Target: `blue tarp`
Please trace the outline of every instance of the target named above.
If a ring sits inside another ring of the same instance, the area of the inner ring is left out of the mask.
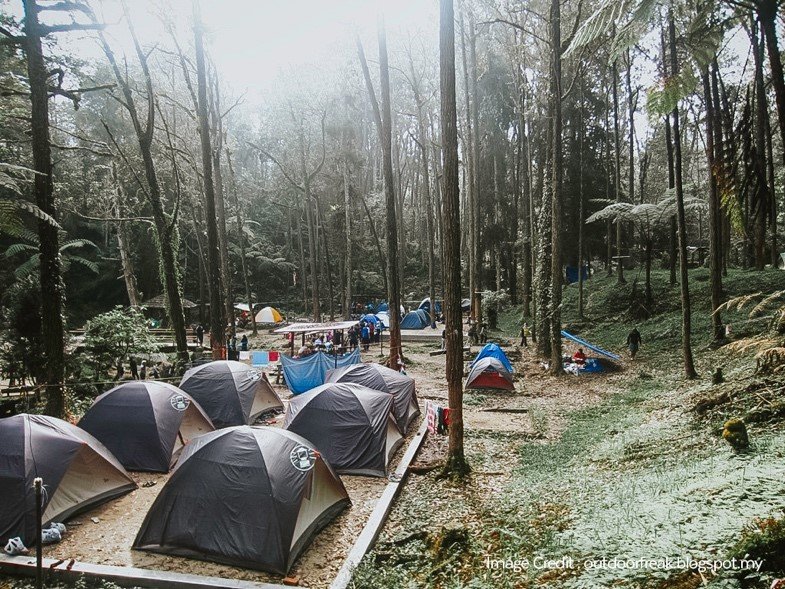
[[[480,359],[488,357],[494,358],[500,361],[503,365],[510,373],[514,372],[512,365],[503,350],[495,343],[488,343],[482,348],[473,361],[471,366],[473,367]]]
[[[593,345],[582,339],[566,331],[562,330],[561,335],[566,338],[592,351],[614,360],[621,360],[621,357],[618,355]]]
[[[287,385],[293,394],[300,394],[325,383],[326,371],[339,367],[360,363],[360,352],[358,348],[349,354],[337,357],[337,362],[335,356],[319,352],[301,359],[296,359],[282,355],[281,360]]]
[[[269,351],[253,351],[251,354],[251,363],[253,367],[265,367],[269,366]]]
[[[411,329],[415,330],[419,329],[423,329],[429,326],[429,314],[422,310],[408,312],[401,322],[400,327],[402,329]]]
[[[379,321],[379,320],[375,315],[371,314],[367,314],[363,316],[362,316],[360,320],[362,323],[362,321],[366,321],[368,323],[373,323],[375,326]]]
[[[573,266],[566,266],[566,280],[568,284],[576,283],[579,279],[578,268]],[[584,281],[585,280],[589,279],[589,269],[587,265],[584,265],[581,269],[581,273]]]
[[[378,307],[375,312],[385,312],[389,311],[389,304],[385,302],[382,302]]]

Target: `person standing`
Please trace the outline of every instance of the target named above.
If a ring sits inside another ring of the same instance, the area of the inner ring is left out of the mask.
[[[641,334],[635,326],[632,331],[628,334],[626,342],[632,359],[634,359],[642,342]]]
[[[369,350],[370,342],[370,331],[368,325],[364,324],[361,330],[361,339],[363,346],[363,350],[367,352]]]
[[[200,347],[203,347],[204,333],[204,327],[200,324],[198,324],[196,328],[196,334],[197,342]]]
[[[468,330],[468,334],[470,341],[472,345],[477,345],[478,341],[477,327],[476,323],[470,322],[470,326]]]
[[[530,329],[527,322],[524,322],[521,328],[520,333],[520,346],[528,348],[528,339],[531,334]]]

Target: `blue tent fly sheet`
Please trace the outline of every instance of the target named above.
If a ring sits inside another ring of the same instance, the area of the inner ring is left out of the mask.
[[[560,335],[592,351],[616,361],[621,360],[621,357],[618,355],[593,345],[586,341],[566,331],[562,330]]]
[[[400,327],[402,329],[411,329],[415,330],[427,328],[429,324],[429,314],[419,308],[419,310],[408,312],[401,322]]]
[[[510,373],[514,372],[512,365],[503,350],[495,343],[488,343],[482,348],[473,361],[471,366],[473,367],[477,362],[483,358],[490,357],[499,360],[502,364]]]
[[[418,308],[419,310],[423,310],[430,315],[430,298],[428,297],[423,299]],[[436,300],[435,307],[436,314],[440,314],[442,311],[442,306],[440,302]]]
[[[338,357],[336,365],[336,357],[320,352],[301,359],[297,359],[282,355],[281,360],[287,385],[293,394],[297,395],[324,384],[327,371],[335,368],[360,363],[360,352],[358,348],[349,354]]]

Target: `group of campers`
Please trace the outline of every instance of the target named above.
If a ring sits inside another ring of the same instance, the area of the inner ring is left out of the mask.
[[[294,358],[305,358],[320,351],[330,354],[337,351],[343,347],[343,335],[342,331],[336,330],[330,330],[323,333],[312,334],[309,340],[302,344]],[[286,337],[294,337],[293,332]]]
[[[349,328],[348,333],[349,346],[352,351],[362,344],[362,351],[368,351],[371,343],[379,343],[381,336],[381,330],[373,322],[362,320],[359,325]]]

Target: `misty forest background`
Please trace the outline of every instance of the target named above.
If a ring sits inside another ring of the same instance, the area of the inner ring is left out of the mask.
[[[135,3],[123,4],[122,44],[87,3],[67,0],[26,0],[0,16],[0,302],[3,370],[49,387],[49,413],[66,412],[65,384],[85,374],[66,350],[68,331],[117,306],[139,306],[159,296],[181,360],[186,352],[186,327],[198,322],[220,327],[233,323],[233,303],[272,304],[291,317],[329,318],[347,316],[353,301],[444,298],[445,248],[453,225],[445,225],[438,22],[416,33],[372,31],[345,42],[325,63],[282,73],[259,105],[226,84],[210,57],[210,22],[200,23],[198,11],[175,24],[162,3],[152,9],[164,35],[146,38]],[[564,267],[589,264],[596,276],[610,272],[625,289],[618,305],[641,319],[653,314],[660,286],[681,289],[683,374],[695,376],[690,338],[690,267],[709,266],[711,310],[726,303],[722,283],[729,270],[776,271],[782,249],[785,92],[781,55],[783,16],[779,0],[617,0],[519,3],[494,0],[467,0],[456,5],[454,25],[459,173],[461,297],[480,290],[492,305],[520,305],[520,317],[534,327],[538,353],[559,358]],[[100,56],[87,59],[68,51],[63,39],[87,35],[97,40]],[[593,281],[580,279],[576,317],[580,321]],[[712,338],[722,342],[725,334],[721,309],[712,315]],[[488,303],[473,310],[476,318],[489,311]],[[221,328],[212,347],[223,344]]]

